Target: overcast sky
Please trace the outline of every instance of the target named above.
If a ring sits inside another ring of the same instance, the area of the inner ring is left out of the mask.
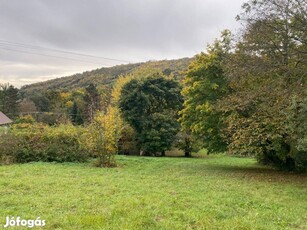
[[[27,84],[103,67],[124,63],[131,63],[143,61],[187,57],[191,57],[204,50],[207,44],[212,42],[224,28],[235,30],[239,27],[239,23],[235,21],[235,17],[240,11],[243,0],[92,0],[0,0],[0,83],[8,82],[18,87]],[[81,54],[92,55],[88,56],[66,53],[66,51]],[[117,60],[103,59],[103,57]]]

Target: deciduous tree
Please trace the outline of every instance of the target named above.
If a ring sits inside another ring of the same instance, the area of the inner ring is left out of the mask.
[[[224,67],[231,93],[220,101],[219,107],[221,112],[227,114],[225,136],[229,143],[229,152],[247,155],[256,155],[259,161],[281,167],[285,167],[289,169],[298,169],[307,162],[307,151],[303,152],[299,149],[295,134],[301,133],[299,126],[295,125],[302,117],[301,108],[307,95],[306,80],[307,61],[306,27],[307,23],[306,10],[307,5],[305,0],[261,0],[257,1],[249,1],[243,5],[243,12],[239,17],[245,26],[242,36],[236,47],[235,52],[226,60]]]
[[[212,46],[209,46],[207,52],[197,55],[194,61],[190,65],[184,79],[184,88],[182,92],[185,100],[183,109],[180,113],[180,121],[185,132],[190,133],[197,139],[203,142],[203,147],[207,148],[209,152],[218,152],[225,151],[227,146],[222,137],[222,129],[224,128],[223,119],[223,114],[215,109],[217,101],[226,95],[228,91],[227,83],[222,66],[222,62],[227,56],[230,46],[230,32],[226,30],[223,32],[221,41],[216,40]]]
[[[139,80],[134,79],[127,83],[122,89],[119,103],[119,107],[122,113],[124,120],[134,128],[140,148],[145,154],[156,154],[160,153],[162,155],[170,148],[175,136],[179,129],[179,125],[177,121],[177,114],[182,104],[182,98],[180,94],[180,88],[179,83],[173,80],[167,79],[160,75],[158,74],[145,79]]]

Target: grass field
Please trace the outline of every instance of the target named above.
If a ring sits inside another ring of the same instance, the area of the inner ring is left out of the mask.
[[[80,164],[33,163],[29,164],[5,166],[0,166],[0,229],[4,225],[6,216],[19,216],[25,219],[35,219],[39,217],[46,220],[46,229],[307,229],[307,179],[306,175],[279,172],[256,164],[255,160],[250,158],[239,158],[220,155],[198,158],[192,158],[188,159],[171,157],[167,158],[135,157],[118,156],[119,167],[106,169],[92,167],[90,163]]]

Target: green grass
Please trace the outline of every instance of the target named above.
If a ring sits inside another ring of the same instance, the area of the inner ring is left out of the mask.
[[[119,167],[106,169],[92,167],[88,164],[73,164],[35,163],[0,167],[0,228],[4,225],[6,216],[20,216],[24,219],[35,219],[39,216],[47,222],[45,229],[307,229],[307,181],[306,175],[285,173],[279,172],[256,164],[254,159],[248,158],[239,158],[220,155],[206,157],[185,159],[172,157],[168,158],[134,157],[118,156]]]

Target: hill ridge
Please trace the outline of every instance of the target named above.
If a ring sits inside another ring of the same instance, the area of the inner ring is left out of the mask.
[[[22,93],[27,95],[40,92],[46,90],[71,90],[85,87],[91,83],[98,85],[111,85],[118,76],[131,74],[147,76],[155,72],[162,72],[167,75],[172,75],[179,80],[183,78],[183,72],[187,69],[188,65],[193,58],[184,57],[186,58],[167,60],[150,61],[137,63],[116,65],[112,67],[104,67],[92,70],[86,71],[82,73],[77,73],[69,76],[65,76],[41,82],[39,82],[23,86],[20,90]]]

